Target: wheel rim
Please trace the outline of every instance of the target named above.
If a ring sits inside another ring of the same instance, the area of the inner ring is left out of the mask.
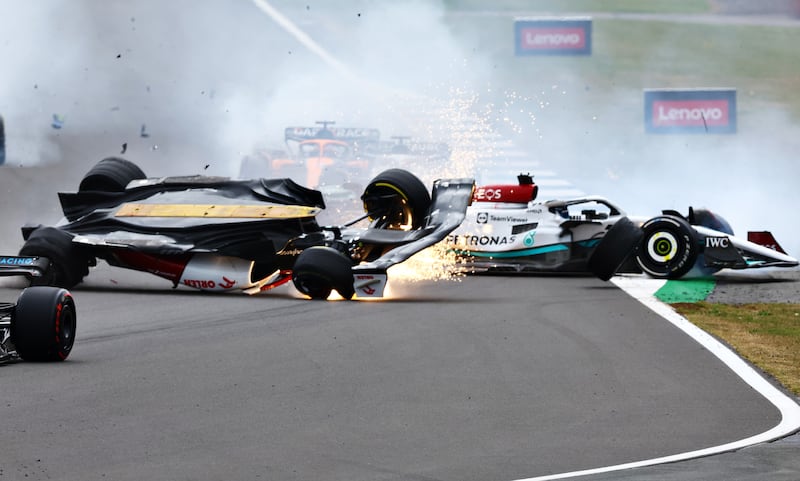
[[[58,336],[60,350],[62,353],[67,352],[71,349],[74,339],[75,333],[76,319],[74,311],[69,304],[62,304],[58,320]]]
[[[678,242],[675,236],[669,232],[661,231],[653,234],[647,241],[647,252],[649,257],[655,262],[664,264],[675,258],[678,252]]]
[[[375,220],[374,227],[392,230],[412,230],[414,220],[413,209],[404,198],[396,194],[391,194],[369,205],[367,210],[370,212],[370,218]]]

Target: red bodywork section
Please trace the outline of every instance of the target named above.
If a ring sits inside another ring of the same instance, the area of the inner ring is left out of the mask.
[[[767,247],[781,253],[786,254],[783,248],[779,245],[777,241],[774,237],[771,232],[767,231],[748,231],[748,241]]]
[[[159,256],[148,254],[126,249],[122,249],[115,252],[115,256],[121,267],[126,267],[136,270],[148,272],[177,283],[180,279],[186,266],[192,257],[192,255],[188,254],[172,256]]]
[[[538,192],[538,186],[534,184],[524,184],[520,185],[490,185],[478,187],[475,191],[473,198],[473,202],[514,203],[526,203],[535,199]]]

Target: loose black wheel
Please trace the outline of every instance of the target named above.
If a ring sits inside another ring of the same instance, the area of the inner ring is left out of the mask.
[[[67,289],[39,286],[26,288],[18,298],[11,322],[11,339],[20,357],[25,361],[54,362],[66,360],[74,345],[76,330],[76,313],[74,300]]]
[[[300,292],[314,299],[322,300],[327,299],[334,289],[345,299],[351,299],[355,293],[353,285],[352,263],[349,258],[333,248],[321,246],[314,246],[303,251],[296,260],[292,270],[292,279],[295,286]]]
[[[23,256],[32,256],[45,257],[50,260],[50,264],[43,276],[32,279],[31,285],[45,285],[61,287],[69,289],[80,283],[88,273],[90,258],[82,248],[73,242],[70,234],[54,227],[40,227],[32,232],[18,253]]]
[[[365,212],[368,214],[374,228],[398,230],[409,230],[419,228],[423,226],[431,204],[430,194],[424,184],[415,176],[406,170],[398,169],[390,169],[381,173],[371,180],[364,190],[362,197]]]
[[[621,217],[606,233],[588,259],[588,269],[599,278],[605,281],[609,280],[636,249],[643,236],[642,230],[626,217]]]
[[[642,227],[644,235],[637,253],[637,262],[644,272],[655,278],[677,279],[689,272],[695,264],[700,248],[695,230],[683,218],[671,216],[661,216],[648,220]]]
[[[122,158],[114,157],[108,157],[97,163],[84,177],[79,186],[79,192],[93,191],[112,192],[122,192],[131,181],[146,178],[144,172],[134,163]]]

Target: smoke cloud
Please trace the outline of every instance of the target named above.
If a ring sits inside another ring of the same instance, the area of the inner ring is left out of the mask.
[[[794,184],[800,173],[794,154],[800,150],[796,121],[778,106],[739,93],[739,132],[733,135],[647,135],[642,126],[642,89],[677,86],[652,84],[653,78],[643,74],[641,89],[597,88],[561,61],[558,71],[541,71],[528,83],[502,84],[525,59],[513,59],[511,18],[508,22],[508,49],[500,52],[482,49],[483,32],[452,29],[452,18],[440,1],[380,2],[277,1],[268,3],[346,68],[345,72],[325,61],[251,2],[42,0],[35,2],[0,1],[0,61],[6,74],[0,85],[0,113],[6,120],[9,165],[66,165],[83,172],[104,156],[122,154],[140,164],[149,175],[204,174],[237,175],[241,158],[259,146],[281,147],[286,125],[311,125],[318,120],[335,120],[338,125],[380,128],[383,138],[407,134],[419,139],[447,142],[454,151],[448,174],[471,175],[480,167],[514,175],[498,148],[484,135],[498,131],[528,153],[533,167],[554,171],[584,191],[614,198],[631,214],[656,214],[662,209],[688,210],[688,206],[707,207],[727,218],[739,234],[749,229],[771,229],[790,254],[800,254],[800,242],[790,209],[800,204]],[[665,43],[653,61],[678,55]],[[487,156],[500,157],[489,165],[480,159]],[[421,172],[423,177],[437,176],[440,172]],[[736,87],[735,77],[726,86]]]

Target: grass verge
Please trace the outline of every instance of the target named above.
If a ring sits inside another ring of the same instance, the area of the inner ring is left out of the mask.
[[[676,311],[693,323],[731,346],[739,355],[770,375],[796,395],[800,395],[800,304],[750,304],[732,305],[700,302],[698,303],[679,303],[671,304]]]

